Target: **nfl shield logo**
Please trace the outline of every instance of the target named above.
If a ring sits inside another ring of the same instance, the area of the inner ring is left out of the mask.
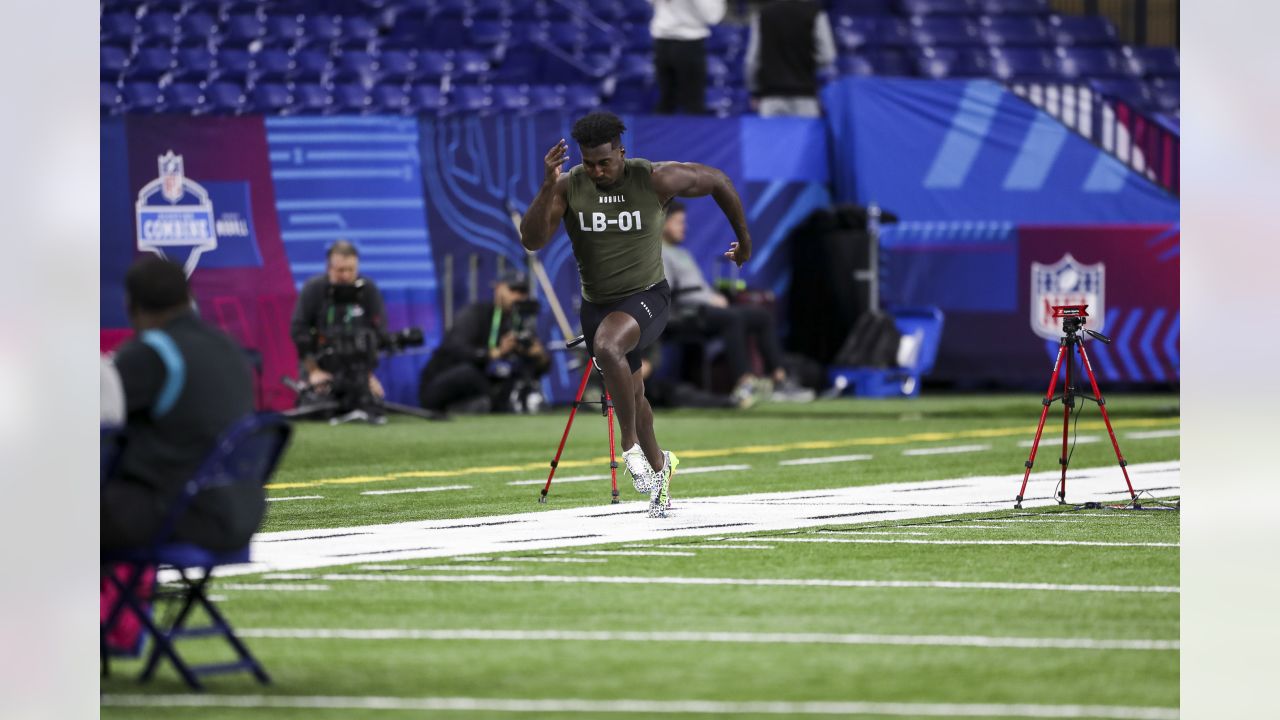
[[[171,203],[175,203],[181,199],[185,193],[184,186],[184,173],[183,156],[175,155],[171,150],[158,158],[159,176],[161,180],[162,196]]]
[[[1041,337],[1052,340],[1060,338],[1062,334],[1061,320],[1053,318],[1053,305],[1088,305],[1087,327],[1100,333],[1104,330],[1105,306],[1105,266],[1101,262],[1091,265],[1081,264],[1068,253],[1054,264],[1031,263],[1031,325],[1034,332]]]

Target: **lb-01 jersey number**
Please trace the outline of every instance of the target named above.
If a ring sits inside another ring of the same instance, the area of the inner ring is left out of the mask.
[[[578,215],[581,230],[585,232],[600,232],[611,230],[629,231],[642,229],[640,210],[622,212],[614,217],[610,218],[603,212],[584,213],[579,210]]]

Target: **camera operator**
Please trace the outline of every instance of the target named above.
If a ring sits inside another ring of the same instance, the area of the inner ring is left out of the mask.
[[[536,335],[537,302],[529,300],[529,277],[523,272],[512,268],[499,276],[495,284],[493,301],[475,303],[463,309],[422,372],[418,396],[422,406],[431,411],[478,412],[498,411],[535,412],[542,401],[537,379],[546,372],[550,364],[546,349]]]
[[[344,369],[330,364],[341,360],[321,362],[321,354],[327,338],[344,333],[348,335],[370,331],[380,338],[384,335],[385,323],[383,299],[376,285],[371,279],[360,276],[358,272],[358,252],[353,244],[345,240],[338,240],[327,249],[327,273],[310,278],[302,288],[291,322],[291,336],[298,350],[302,377],[319,397],[343,390],[335,387],[334,374]],[[369,367],[364,372],[367,376],[368,392],[380,400],[385,395],[382,386]]]

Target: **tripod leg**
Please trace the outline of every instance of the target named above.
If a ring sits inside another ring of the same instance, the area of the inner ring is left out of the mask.
[[[614,408],[612,400],[607,390],[604,391],[604,403],[607,409],[606,411],[608,428],[609,453],[610,459],[611,493],[611,504],[616,504],[620,502],[616,476],[618,464],[616,460],[616,454],[613,418]]]
[[[1057,382],[1060,366],[1066,350],[1065,340],[1060,348],[1055,362],[1047,392],[1042,401],[1043,407],[1028,459],[1025,463],[1025,469],[1024,476],[1020,490],[1015,500],[1015,508],[1020,508],[1024,497],[1026,488],[1042,434],[1048,411],[1052,401]]]
[[[1059,460],[1061,471],[1059,490],[1057,496],[1060,504],[1065,504],[1066,480],[1068,458],[1070,419],[1075,403],[1072,368],[1075,361],[1070,348],[1072,342],[1069,338],[1066,343],[1063,394],[1063,427],[1061,455]]]
[[[1078,347],[1084,368],[1089,379],[1093,392],[1107,429],[1119,464],[1121,468],[1132,501],[1137,497],[1127,472],[1127,462],[1122,454],[1105,405],[1105,400],[1102,396],[1089,360],[1083,344],[1081,342]]]
[[[591,366],[589,362],[581,381],[563,434],[555,455],[550,464],[550,470],[548,478],[539,498],[539,503],[545,503],[548,492],[575,416],[590,376]]]

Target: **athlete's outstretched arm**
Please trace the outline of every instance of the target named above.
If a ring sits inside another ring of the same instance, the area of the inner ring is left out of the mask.
[[[525,213],[520,225],[521,243],[528,251],[535,251],[545,246],[553,236],[567,208],[566,193],[569,176],[561,171],[568,154],[566,141],[562,139],[550,149],[544,158],[544,180],[537,194]]]
[[[655,164],[652,176],[654,187],[664,205],[671,197],[699,197],[711,195],[724,213],[734,230],[737,239],[723,255],[741,267],[751,256],[751,239],[740,197],[728,176],[719,169],[697,163],[664,162]]]

